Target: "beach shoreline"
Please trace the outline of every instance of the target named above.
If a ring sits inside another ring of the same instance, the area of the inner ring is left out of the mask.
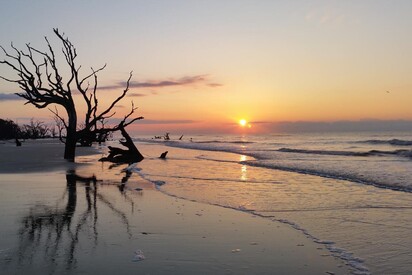
[[[124,175],[121,171],[125,165],[109,169],[110,164],[96,162],[101,153],[97,149],[79,148],[79,156],[75,165],[60,160],[61,145],[48,142],[32,142],[24,144],[22,148],[0,145],[0,178],[2,216],[3,233],[7,238],[1,241],[0,264],[11,274],[22,274],[29,271],[33,274],[52,273],[72,274],[77,273],[92,274],[98,272],[105,274],[119,273],[124,274],[145,273],[156,274],[187,274],[195,272],[225,274],[349,274],[349,269],[345,264],[331,255],[324,245],[315,243],[300,232],[287,225],[235,210],[177,198],[158,191],[153,184],[133,173],[122,190],[121,182]],[[74,186],[69,184],[67,174],[69,170],[85,178],[95,175],[98,180],[96,185],[90,182],[76,182]],[[63,224],[67,227],[67,237],[62,230],[60,237],[60,247],[45,239],[54,230]],[[156,156],[162,147],[142,144],[138,148],[148,155]],[[31,230],[38,234],[37,245],[31,243],[25,234]],[[36,150],[48,153],[46,160],[44,155],[32,155]],[[16,259],[16,255],[23,255],[31,259]],[[53,264],[49,262],[46,256],[53,256]],[[4,157],[18,151],[13,158]],[[42,229],[33,222],[42,222]],[[70,225],[66,222],[70,210]],[[74,233],[78,242],[72,243]],[[140,250],[145,259],[139,259]],[[36,265],[31,264],[34,259],[38,260]],[[16,165],[20,169],[10,169]],[[56,249],[52,254],[50,247]]]

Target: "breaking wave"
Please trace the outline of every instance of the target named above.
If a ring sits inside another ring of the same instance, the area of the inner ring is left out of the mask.
[[[369,140],[359,141],[356,143],[363,143],[377,145],[386,145],[403,146],[412,146],[412,140],[408,140],[394,139],[386,140],[373,139]]]
[[[403,157],[407,157],[412,158],[412,150],[405,150],[405,149],[389,151],[377,150],[372,150],[364,152],[348,151],[338,151],[316,150],[294,149],[292,148],[282,148],[277,151],[282,152],[290,153],[311,154],[326,155],[343,156],[356,156],[365,157],[369,156],[390,155],[395,155]]]

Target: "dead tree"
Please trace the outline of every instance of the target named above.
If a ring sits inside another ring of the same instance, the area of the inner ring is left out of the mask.
[[[100,161],[107,161],[115,163],[134,163],[142,161],[144,158],[143,156],[136,147],[133,142],[131,138],[126,131],[124,127],[120,126],[120,130],[125,140],[126,141],[120,141],[120,144],[127,148],[128,149],[124,149],[116,147],[108,146],[109,150],[109,155],[106,157],[101,158]]]
[[[5,56],[5,60],[0,60],[0,64],[8,66],[17,76],[17,80],[0,76],[4,80],[17,84],[22,91],[15,94],[27,100],[25,104],[29,103],[40,109],[47,107],[61,122],[65,131],[65,147],[64,158],[74,162],[76,146],[78,142],[88,145],[112,132],[120,130],[120,127],[125,127],[144,117],[132,117],[136,109],[132,101],[130,112],[122,118],[120,123],[107,127],[102,127],[107,119],[115,115],[113,109],[119,101],[125,97],[128,91],[132,73],[130,74],[123,91],[106,109],[100,111],[98,107],[97,86],[98,80],[97,73],[105,69],[105,65],[96,70],[92,68],[90,73],[84,77],[80,76],[80,66],[76,65],[77,51],[71,42],[57,29],[52,29],[62,45],[62,51],[69,73],[68,77],[63,78],[63,70],[58,66],[57,55],[46,36],[47,50],[41,51],[26,43],[26,50],[19,50],[11,44],[12,53],[7,52],[4,48],[0,46]],[[74,98],[74,94],[78,94],[87,107],[84,122],[79,129],[78,116]],[[56,106],[59,106],[65,110],[66,116],[60,115]],[[48,105],[55,105],[55,109],[50,109]]]

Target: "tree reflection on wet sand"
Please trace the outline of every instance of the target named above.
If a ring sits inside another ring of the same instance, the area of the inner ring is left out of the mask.
[[[15,255],[10,258],[9,265],[16,261],[19,266],[23,266],[35,264],[39,261],[47,265],[50,273],[54,273],[59,266],[63,267],[67,270],[72,270],[76,264],[76,251],[79,245],[80,235],[86,235],[91,242],[91,248],[95,249],[98,244],[99,238],[98,228],[99,210],[104,207],[108,209],[120,221],[123,226],[129,240],[132,236],[128,219],[125,213],[117,208],[103,194],[99,193],[99,185],[96,176],[87,177],[79,176],[73,169],[66,172],[66,179],[67,185],[64,193],[60,200],[56,202],[55,206],[41,204],[37,204],[32,207],[27,215],[22,218],[19,233],[19,242],[18,249]],[[119,190],[129,203],[131,203],[133,209],[133,202],[124,192],[124,184],[128,181],[125,179],[119,186]],[[85,203],[79,203],[79,196],[84,196]]]

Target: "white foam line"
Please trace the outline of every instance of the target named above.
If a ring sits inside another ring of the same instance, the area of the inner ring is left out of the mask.
[[[271,220],[280,222],[288,225],[297,230],[302,232],[305,236],[312,240],[316,243],[324,245],[333,256],[342,260],[349,266],[353,269],[352,273],[358,275],[370,275],[369,269],[365,266],[363,264],[364,261],[361,258],[354,256],[354,254],[336,246],[335,242],[327,240],[321,240],[317,238],[311,234],[305,229],[301,227],[297,224],[288,220],[284,219],[277,219],[272,217]]]

